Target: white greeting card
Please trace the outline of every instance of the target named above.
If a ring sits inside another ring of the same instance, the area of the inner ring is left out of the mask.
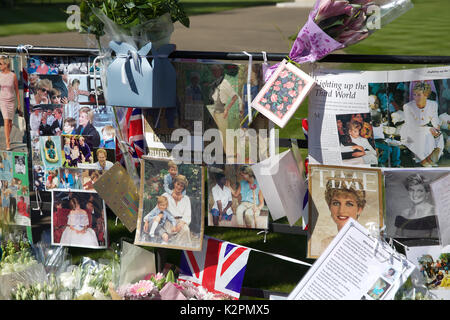
[[[314,79],[297,67],[285,60],[284,59],[252,102],[252,107],[257,110],[276,124],[283,128],[295,112],[304,99],[309,94],[315,83]]]
[[[304,199],[307,191],[307,184],[301,173],[297,162],[290,149],[284,152],[273,156],[252,166],[253,171],[258,181],[265,200],[273,220],[276,220],[286,216],[291,226],[302,216]]]

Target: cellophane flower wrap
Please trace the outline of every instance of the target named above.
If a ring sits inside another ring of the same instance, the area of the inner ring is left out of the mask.
[[[294,62],[299,64],[318,61],[332,52],[346,47],[359,42],[367,37],[376,30],[389,23],[413,7],[411,0],[317,0],[312,10],[309,15],[306,23],[299,32],[293,44],[288,57]],[[266,82],[278,66],[278,63],[268,69],[265,74]]]
[[[29,285],[38,282],[46,281],[46,273],[43,265],[37,261],[32,252],[30,244],[26,241],[15,241],[9,240],[1,243],[0,277],[0,299],[11,299],[11,293],[18,284],[24,284]]]

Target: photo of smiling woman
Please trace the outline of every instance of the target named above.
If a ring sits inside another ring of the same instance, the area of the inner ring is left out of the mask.
[[[310,174],[309,187],[310,195],[309,208],[311,225],[309,243],[309,258],[317,258],[326,249],[338,233],[351,218],[364,226],[371,222],[376,226],[381,226],[382,222],[381,183],[381,172],[379,169],[344,167],[320,165],[310,165],[309,170]]]
[[[448,171],[444,170],[430,169],[426,170],[422,169],[421,171],[415,170],[385,171],[386,204],[387,236],[397,238],[409,238],[426,240],[430,239],[439,240],[438,223],[434,205],[433,198],[430,187],[430,183],[445,175]]]

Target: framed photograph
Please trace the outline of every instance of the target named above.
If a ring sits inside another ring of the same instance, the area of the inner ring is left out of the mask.
[[[51,220],[52,222],[51,235],[53,245],[59,245],[99,249],[107,247],[107,236],[106,211],[103,201],[98,194],[74,192],[55,192],[52,192],[52,203]]]
[[[63,104],[67,104],[69,97],[69,92],[67,83],[65,78],[61,74],[55,75],[46,75],[30,74],[29,77],[30,102],[30,106],[40,105],[57,104],[55,105]]]
[[[280,127],[283,128],[295,112],[301,103],[313,87],[315,83],[314,79],[292,64],[283,59],[277,69],[269,79],[261,90],[252,102],[253,107]]]
[[[439,169],[435,168],[429,169],[422,168],[421,170],[413,169],[392,169],[384,171],[385,183],[386,233],[388,237],[415,239],[419,240],[418,246],[422,240],[425,241],[433,239],[439,242],[439,227],[438,218],[435,211],[435,205],[430,186],[430,183],[448,174],[448,170]]]
[[[208,226],[230,227],[256,229],[268,229],[269,211],[266,205],[262,191],[251,166],[247,165],[222,165],[220,166],[209,166],[207,170],[208,188]]]
[[[40,145],[39,143],[40,148],[41,160],[46,168],[57,168],[61,167],[62,161],[63,161],[61,153],[61,137],[57,136],[41,136],[40,139]]]
[[[377,169],[367,168],[346,167],[322,165],[309,165],[309,222],[308,257],[313,258],[319,257],[350,218],[352,218],[357,221],[362,225],[369,223],[373,223],[377,226],[381,227],[383,222],[382,187],[381,170]]]
[[[162,247],[194,251],[201,251],[204,228],[204,188],[203,169],[202,165],[186,164],[177,164],[173,161],[164,159],[155,159],[143,158],[141,162],[140,202],[136,232],[135,244],[156,247]]]

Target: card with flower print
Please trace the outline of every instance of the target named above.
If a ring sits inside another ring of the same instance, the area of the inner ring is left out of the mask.
[[[252,107],[254,108],[280,127],[283,128],[293,115],[304,99],[309,93],[315,84],[314,79],[297,67],[285,60],[283,60],[278,67],[252,102]]]

